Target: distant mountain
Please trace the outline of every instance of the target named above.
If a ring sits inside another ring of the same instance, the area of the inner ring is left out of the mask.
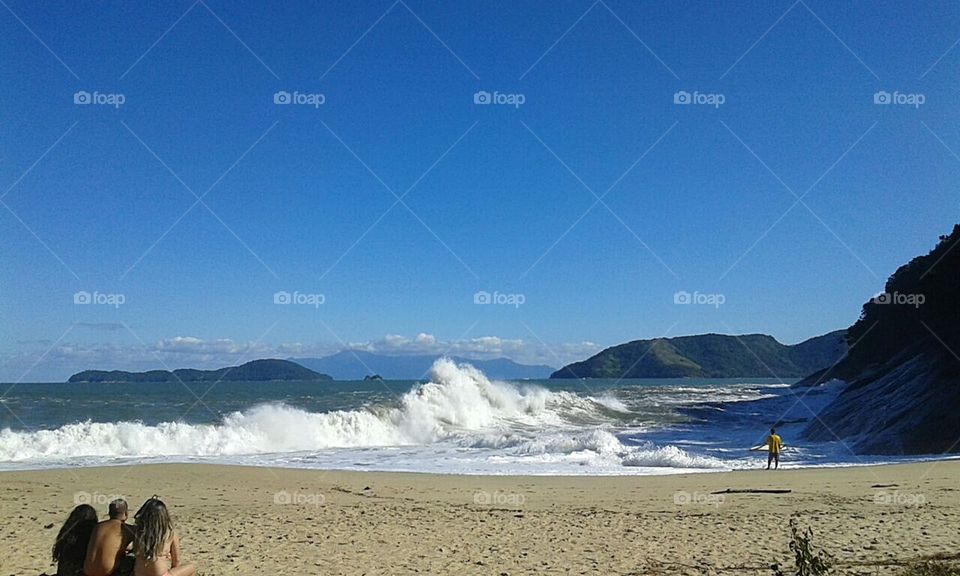
[[[856,452],[878,454],[911,454],[960,452],[960,305],[960,225],[956,225],[950,235],[940,237],[940,242],[929,254],[917,257],[897,270],[886,283],[884,292],[864,304],[860,318],[848,331],[849,353],[836,366],[812,375],[797,385],[813,385],[832,379],[844,380],[848,384],[803,432],[808,438],[820,440],[842,440]]]
[[[249,362],[239,366],[222,368],[215,370],[179,369],[171,371],[159,370],[139,372],[88,370],[72,375],[67,381],[73,383],[142,383],[245,381],[326,381],[333,380],[330,376],[311,370],[293,362],[277,359],[264,359]]]
[[[386,379],[411,380],[425,378],[439,355],[419,355],[393,356],[377,354],[364,351],[353,351],[345,350],[332,355],[320,358],[292,358],[291,360],[309,368],[329,374],[339,380],[360,380],[367,376],[378,374]],[[545,365],[530,365],[520,364],[506,358],[487,360],[475,360],[456,357],[450,358],[458,363],[470,363],[491,378],[503,380],[532,379],[546,379],[554,369]]]
[[[775,377],[786,378],[801,377],[835,363],[845,352],[844,331],[836,331],[793,345],[784,345],[769,335],[755,334],[736,336],[711,334],[633,341],[606,349],[586,360],[568,365],[553,373],[550,378],[671,378],[692,377],[715,378],[742,377]]]

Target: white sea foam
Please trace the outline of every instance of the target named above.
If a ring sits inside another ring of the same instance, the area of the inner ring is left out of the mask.
[[[65,462],[79,459],[101,461],[124,459],[208,457],[215,460],[264,455],[298,454],[307,461],[334,449],[368,449],[393,447],[468,450],[474,459],[492,461],[498,458],[567,462],[604,467],[724,468],[730,465],[709,457],[694,456],[677,447],[625,446],[612,431],[608,411],[629,413],[627,406],[611,395],[593,398],[533,386],[491,381],[471,365],[458,365],[444,358],[434,364],[429,382],[412,388],[393,405],[380,405],[365,409],[315,413],[284,404],[263,404],[227,415],[217,424],[162,423],[150,426],[139,422],[78,422],[43,431],[0,431],[0,462]]]
[[[605,394],[598,397],[591,397],[590,400],[610,410],[623,413],[628,413],[631,411],[621,399],[609,394]]]

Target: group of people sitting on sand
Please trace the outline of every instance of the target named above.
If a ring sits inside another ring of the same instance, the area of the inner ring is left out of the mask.
[[[167,507],[160,499],[155,496],[146,501],[134,515],[134,525],[127,524],[128,506],[126,500],[118,499],[109,503],[109,518],[99,523],[97,511],[87,503],[75,507],[60,530],[52,549],[53,561],[57,563],[57,576],[193,576],[196,571],[194,565],[181,565],[179,540]]]

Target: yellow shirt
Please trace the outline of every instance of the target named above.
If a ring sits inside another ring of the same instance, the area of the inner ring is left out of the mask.
[[[767,437],[766,443],[769,448],[769,452],[772,454],[777,454],[781,451],[782,445],[782,440],[779,435],[772,434]]]

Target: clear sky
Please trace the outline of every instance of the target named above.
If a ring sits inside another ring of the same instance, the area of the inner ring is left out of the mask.
[[[261,357],[324,354],[347,346],[390,352],[435,351],[561,364],[627,340],[708,332],[768,333],[788,344],[850,324],[896,266],[928,250],[958,221],[960,6],[955,2],[839,2],[816,0],[747,2],[487,1],[256,2],[212,0],[153,3],[1,1],[0,22],[0,382],[58,380],[81,368],[206,367]]]

